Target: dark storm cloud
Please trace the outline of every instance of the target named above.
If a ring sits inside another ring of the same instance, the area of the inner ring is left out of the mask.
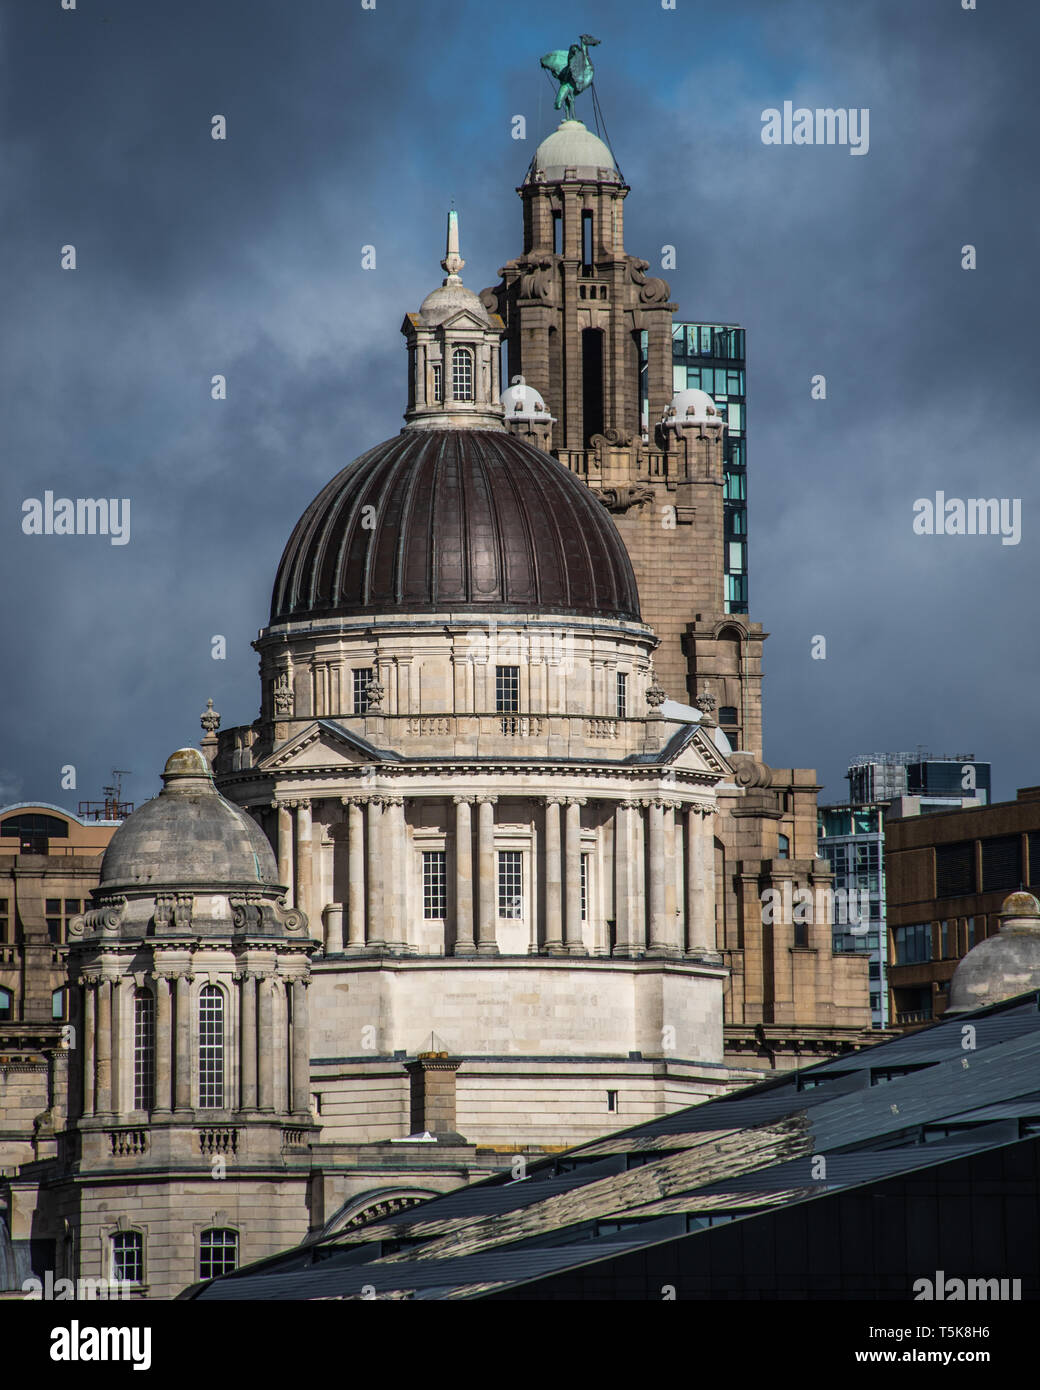
[[[479,290],[520,247],[518,184],[537,140],[555,124],[539,54],[591,28],[600,39],[597,86],[617,155],[633,190],[626,204],[628,250],[656,262],[663,243],[677,246],[678,269],[668,274],[681,317],[736,319],[749,325],[751,608],[767,629],[766,753],[773,764],[816,766],[836,797],[848,756],[873,747],[971,748],[994,760],[1000,794],[1040,778],[1031,735],[1038,662],[1029,609],[1036,586],[1035,353],[1033,70],[1038,20],[1025,6],[962,11],[956,0],[776,3],[691,4],[528,5],[518,26],[495,7],[346,3],[85,3],[69,14],[49,2],[4,9],[0,224],[4,302],[0,584],[4,597],[6,735],[0,748],[0,795],[68,801],[95,793],[113,765],[135,769],[129,795],[142,800],[171,748],[199,737],[197,715],[210,694],[228,723],[251,720],[258,704],[254,638],[291,524],[328,477],[399,426],[405,386],[400,320],[436,282],[447,199],[461,208],[466,283]],[[21,535],[21,501],[44,492],[131,498],[132,543]],[[912,535],[912,502],[941,488],[950,495],[1022,497],[1023,542]],[[760,111],[783,103],[871,108],[871,152],[762,146]],[[57,768],[72,761],[80,771],[77,794],[60,792]],[[959,270],[959,246],[979,245],[979,271]],[[75,243],[80,268],[59,272],[58,247]],[[828,401],[809,401],[809,376],[827,374]],[[227,374],[228,401],[209,400],[210,376]],[[809,661],[809,639],[827,635],[828,661]],[[209,140],[212,114],[228,117],[228,141]],[[528,117],[528,141],[510,139],[511,115]],[[360,270],[361,245],[377,246],[377,271]],[[210,660],[212,635],[228,637],[227,661]]]

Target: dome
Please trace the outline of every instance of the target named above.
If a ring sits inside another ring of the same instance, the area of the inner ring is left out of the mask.
[[[975,946],[959,963],[951,980],[947,1013],[961,1013],[980,1008],[1040,988],[1040,903],[1030,892],[1018,891],[1006,898],[999,916],[1001,925],[998,933]]]
[[[621,184],[622,180],[611,152],[605,143],[579,120],[564,120],[557,129],[538,146],[534,158],[531,178],[552,182],[569,179]]]
[[[464,310],[476,316],[482,325],[490,328],[490,321],[487,310],[476,293],[466,287],[457,276],[451,276],[440,286],[429,293],[420,306],[419,314],[425,324],[431,326],[438,325],[457,312]]]
[[[215,891],[278,886],[277,862],[266,836],[247,813],[234,805],[217,792],[207,761],[197,749],[184,747],[168,758],[163,774],[164,790],[129,816],[112,837],[102,860],[99,891],[105,895],[119,890],[206,887]]]
[[[537,390],[526,383],[524,377],[517,375],[512,380],[512,384],[501,393],[501,401],[506,419],[548,418],[549,413],[541,395]]]
[[[629,555],[609,513],[576,476],[547,454],[503,429],[469,429],[433,430],[408,429],[362,455],[329,482],[300,519],[282,555],[272,595],[271,624],[307,618],[370,613],[473,612],[547,612],[641,622],[637,590]]]
[[[713,398],[701,389],[689,388],[675,393],[665,414],[664,424],[672,424],[689,422],[719,424],[723,424],[723,417]]]

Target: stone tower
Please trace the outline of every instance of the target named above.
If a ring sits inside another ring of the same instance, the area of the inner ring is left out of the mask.
[[[120,1281],[131,1296],[171,1297],[192,1281],[282,1249],[308,1231],[309,1142],[319,1131],[310,1113],[308,991],[312,942],[303,912],[287,907],[270,844],[250,816],[220,796],[201,752],[181,748],[166,762],[161,793],[129,816],[109,842],[92,908],[70,924],[70,982],[77,1003],[70,1066],[70,1124],[58,1137],[56,1158],[46,1165],[29,1165],[10,1184],[15,1224],[47,1192],[33,1219],[34,1236],[54,1242],[57,1276]]]
[[[687,703],[699,695],[713,696],[731,746],[758,759],[762,754],[761,679],[762,627],[724,609],[722,422],[709,399],[691,391],[672,398],[672,316],[676,308],[665,280],[648,275],[649,263],[625,251],[623,203],[629,191],[607,146],[578,120],[566,120],[539,146],[519,192],[523,205],[523,252],[501,269],[502,283],[480,295],[486,309],[504,320],[510,378],[517,374],[544,400],[553,418],[553,453],[594,491],[613,515],[635,569],[644,617],[661,640],[654,659],[657,675],[670,698]]]

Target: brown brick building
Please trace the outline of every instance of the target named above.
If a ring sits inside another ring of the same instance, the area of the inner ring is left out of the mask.
[[[67,985],[67,924],[88,906],[91,890],[97,886],[102,855],[119,822],[85,820],[55,805],[23,802],[0,810],[0,1115],[0,1169],[32,1159],[63,1118],[64,1088],[60,1078],[64,1071],[61,1029],[68,1016]]]
[[[888,818],[885,824],[889,981],[892,1019],[897,1026],[917,1026],[942,1016],[947,1006],[949,983],[959,960],[975,945],[1000,930],[997,915],[1008,892],[1040,882],[1040,787],[1020,789],[1017,800],[908,818]]]

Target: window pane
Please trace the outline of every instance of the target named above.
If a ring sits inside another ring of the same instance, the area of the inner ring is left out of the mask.
[[[513,713],[519,711],[519,667],[513,666],[497,666],[496,671],[496,713]]]
[[[222,1108],[224,1104],[224,996],[218,987],[210,985],[203,988],[199,998],[199,1108]]]
[[[234,1271],[238,1266],[238,1233],[231,1230],[211,1229],[203,1232],[200,1241],[200,1279],[214,1278]]]
[[[936,893],[938,897],[951,897],[968,895],[975,892],[974,842],[966,841],[950,845],[938,845],[935,850],[936,868]]]
[[[443,919],[446,915],[446,857],[444,851],[424,851],[423,856],[424,919]]]
[[[498,902],[499,916],[507,918],[520,918],[523,914],[522,878],[522,851],[501,851],[498,855]]]
[[[627,674],[622,672],[617,672],[617,686],[616,693],[617,697],[616,706],[617,718],[623,718],[627,717]]]
[[[372,682],[374,673],[373,668],[359,668],[353,670],[353,713],[358,714],[368,713],[369,708],[369,687]]]
[[[134,1109],[149,1110],[154,1106],[155,1031],[155,1010],[154,999],[149,990],[141,989],[135,995],[134,1010]]]
[[[473,374],[472,357],[469,351],[463,348],[455,348],[452,357],[452,385],[453,395],[456,400],[467,401],[473,399]]]
[[[139,1232],[120,1232],[112,1237],[112,1277],[122,1282],[143,1283],[143,1238]]]

